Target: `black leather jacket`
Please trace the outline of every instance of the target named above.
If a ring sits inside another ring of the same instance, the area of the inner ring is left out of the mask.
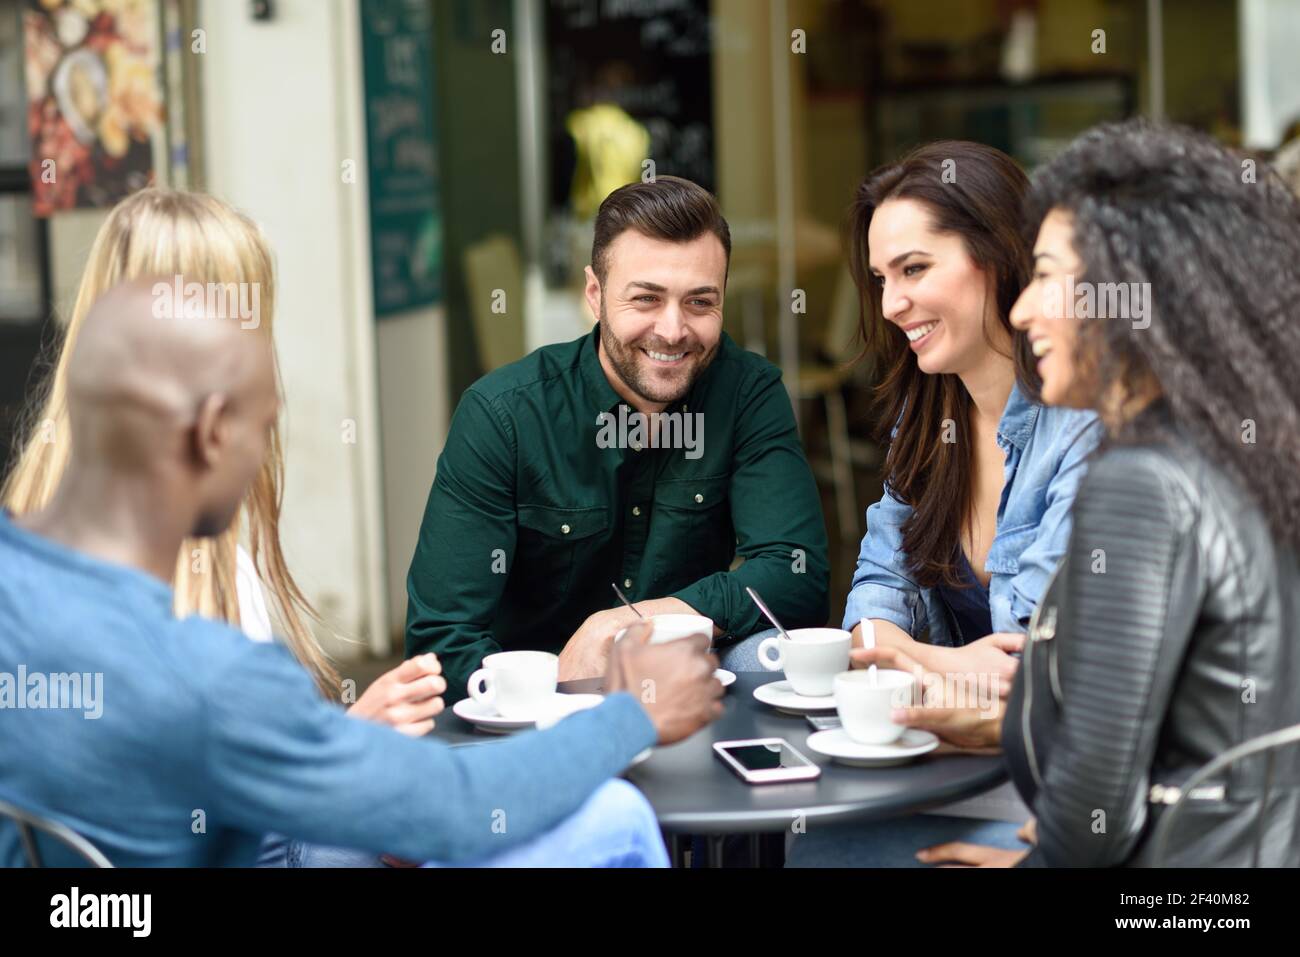
[[[1038,844],[1021,866],[1142,866],[1152,864],[1151,829],[1190,774],[1237,743],[1300,722],[1300,572],[1294,550],[1279,546],[1261,514],[1238,486],[1186,444],[1107,448],[1094,459],[1075,499],[1070,546],[1037,609],[1004,720],[1002,741],[1014,782],[1037,818]],[[1300,745],[1277,750],[1270,779],[1265,755],[1244,758],[1222,777],[1193,791],[1174,824],[1162,863],[1171,866],[1249,866],[1259,843],[1259,862],[1268,867],[1300,864]]]

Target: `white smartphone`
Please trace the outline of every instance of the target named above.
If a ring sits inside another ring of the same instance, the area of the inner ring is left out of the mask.
[[[713,749],[718,758],[749,784],[776,783],[817,779],[822,769],[782,738],[766,738],[714,742]]]

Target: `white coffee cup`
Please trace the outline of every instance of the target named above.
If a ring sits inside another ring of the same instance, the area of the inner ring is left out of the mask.
[[[556,692],[558,677],[558,656],[552,653],[537,651],[511,651],[488,655],[483,660],[483,667],[474,672],[468,680],[468,693],[478,702],[495,708],[502,717],[519,720],[534,719],[551,703]]]
[[[698,634],[704,634],[712,640],[714,628],[713,620],[703,616],[676,613],[655,615],[645,620],[652,626],[651,644],[658,644]],[[621,640],[628,629],[624,627],[615,636],[615,640]]]
[[[912,673],[878,667],[874,675],[866,670],[845,671],[834,676],[833,687],[836,708],[843,727],[851,739],[857,743],[878,745],[894,743],[907,729],[891,720],[891,710],[912,705],[915,677]]]
[[[769,637],[760,643],[757,652],[758,661],[769,671],[783,670],[796,694],[812,697],[824,697],[832,694],[834,675],[849,668],[851,634],[844,630],[828,628],[805,628],[788,631],[789,640],[777,635]],[[770,651],[776,651],[776,658],[768,656]]]

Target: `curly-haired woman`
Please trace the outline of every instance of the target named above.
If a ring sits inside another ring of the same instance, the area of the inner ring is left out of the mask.
[[[1012,311],[1012,322],[1034,342],[1046,403],[1098,409],[1109,436],[1076,494],[1070,545],[1039,606],[1003,722],[979,720],[968,711],[916,710],[898,717],[967,744],[1001,743],[1018,789],[1037,817],[1037,843],[1030,853],[959,844],[929,848],[923,859],[988,865],[1113,866],[1295,866],[1300,863],[1300,747],[1248,754],[1226,771],[1183,794],[1191,774],[1234,748],[1300,724],[1300,647],[1294,637],[1300,610],[1300,334],[1300,203],[1268,167],[1244,177],[1245,160],[1198,133],[1137,120],[1090,130],[1034,176],[1027,219],[1036,234],[1034,276]],[[1154,827],[1180,795],[1186,805],[1161,854],[1152,841]],[[896,666],[908,664],[887,648],[858,657]]]

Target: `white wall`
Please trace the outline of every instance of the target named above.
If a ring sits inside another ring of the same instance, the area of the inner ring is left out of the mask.
[[[407,603],[406,578],[435,469],[436,460],[445,441],[449,415],[447,391],[445,310],[441,307],[411,311],[377,323],[379,387],[383,440],[383,482],[388,574],[387,589],[388,616],[395,649],[401,649]]]
[[[105,209],[76,209],[62,211],[48,218],[52,297],[58,322],[67,326],[94,240],[109,212]]]
[[[365,174],[359,173],[354,184],[344,184],[340,165],[351,158],[364,170],[361,64],[355,3],[344,0],[278,0],[272,22],[252,21],[247,3],[230,0],[203,0],[198,25],[207,31],[207,52],[202,55],[204,148],[209,191],[244,209],[262,225],[277,254],[278,291],[275,329],[286,395],[287,474],[281,531],[288,563],[308,596],[342,635],[366,642],[379,654],[387,650],[390,601],[387,595],[374,325],[370,302]],[[355,657],[362,645],[329,645],[342,658]],[[343,441],[347,421],[355,422],[356,444]]]
[[[1295,53],[1300,40],[1300,19],[1294,3],[1286,0],[1243,0],[1239,6],[1240,28],[1240,57],[1243,73],[1241,91],[1245,144],[1251,148],[1273,149],[1277,147],[1289,124],[1300,115],[1300,62]]]

